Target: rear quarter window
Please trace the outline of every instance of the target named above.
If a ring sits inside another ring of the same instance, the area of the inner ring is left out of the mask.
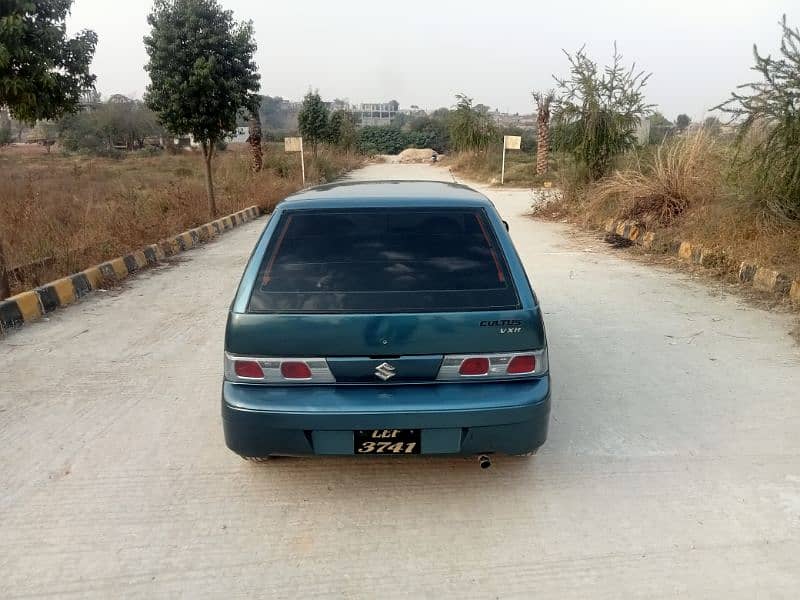
[[[504,256],[484,211],[480,209],[377,209],[285,211],[267,247],[249,303],[249,312],[308,313],[435,312],[499,310],[519,308],[519,302]]]

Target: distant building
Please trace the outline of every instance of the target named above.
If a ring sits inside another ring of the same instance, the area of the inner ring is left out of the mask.
[[[513,127],[523,129],[536,129],[536,113],[526,114],[522,114],[516,113],[512,114],[503,112],[496,111],[489,113],[497,125],[501,127]]]
[[[356,112],[362,126],[388,126],[397,115],[399,111],[399,103],[395,100],[383,103],[364,103],[360,104]]]

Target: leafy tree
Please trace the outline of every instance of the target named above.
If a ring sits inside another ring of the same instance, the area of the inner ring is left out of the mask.
[[[65,21],[74,0],[4,0],[0,5],[0,105],[8,106],[14,118],[31,123],[41,119],[51,119],[78,109],[81,93],[94,85],[95,77],[89,70],[97,42],[97,34],[86,29],[70,39],[66,36]]]
[[[789,27],[785,14],[780,22],[781,36],[780,57],[762,56],[754,44],[753,50],[755,65],[752,69],[761,76],[761,80],[740,86],[732,94],[730,99],[716,107],[731,116],[732,120],[741,122],[737,137],[740,163],[753,169],[756,182],[756,191],[773,213],[792,220],[800,220],[800,120],[800,30]]]
[[[314,153],[316,154],[318,143],[325,141],[329,135],[329,112],[327,107],[317,91],[309,91],[304,98],[301,108],[298,114],[298,123],[300,132],[306,142],[310,144]]]
[[[439,113],[439,117],[429,116],[421,116],[413,118],[407,125],[410,134],[419,134],[418,140],[422,143],[419,147],[434,149],[437,153],[444,153],[448,151],[450,142],[449,137],[448,120],[449,110],[444,109],[445,113]]]
[[[330,116],[328,126],[328,141],[344,150],[352,150],[357,146],[358,135],[355,116],[352,112],[343,110],[336,110]]]
[[[675,126],[660,112],[655,112],[650,117],[650,123],[649,144],[660,144],[669,136]]]
[[[96,77],[90,73],[89,68],[97,42],[97,36],[93,31],[85,30],[70,38],[66,36],[65,21],[73,0],[1,0],[0,5],[0,106],[7,106],[15,119],[31,123],[41,119],[51,119],[76,110],[82,90],[93,86]],[[10,294],[5,260],[4,243],[0,238],[0,301]]]
[[[141,102],[116,95],[111,100],[96,105],[92,110],[64,116],[57,124],[58,138],[65,149],[75,152],[86,152],[96,154],[112,154],[117,150],[131,150],[144,147],[145,138],[163,134],[163,128],[159,125],[157,116]]]
[[[683,132],[688,128],[691,123],[691,118],[686,114],[679,114],[676,119],[676,126],[679,132]]]
[[[537,106],[537,142],[536,175],[543,175],[547,172],[549,163],[550,133],[551,105],[555,97],[555,93],[551,90],[545,93],[537,92],[533,92],[533,96]]]
[[[456,151],[474,151],[485,150],[492,139],[497,137],[498,133],[495,124],[490,115],[488,107],[481,105],[473,106],[473,100],[462,93],[456,95],[457,101],[455,109],[451,114],[449,120],[449,133],[451,144]]]
[[[722,126],[720,119],[715,116],[708,116],[703,122],[703,127],[710,135],[714,137],[719,136],[721,132]]]
[[[570,75],[566,78],[554,77],[561,93],[555,108],[555,121],[564,127],[562,143],[578,162],[586,166],[593,180],[606,175],[613,164],[615,157],[634,147],[636,143],[635,130],[652,107],[644,99],[644,88],[650,76],[642,71],[635,71],[635,64],[629,68],[623,67],[622,58],[615,44],[611,65],[600,69],[595,61],[590,60],[583,47],[573,54],[565,52],[570,64]]]
[[[245,111],[257,110],[260,99],[256,92],[260,83],[253,56],[256,49],[251,21],[236,22],[231,11],[222,9],[217,0],[155,0],[153,10],[147,18],[152,30],[144,41],[149,60],[146,68],[152,78],[145,97],[146,104],[158,114],[161,122],[169,130],[177,135],[191,134],[201,145],[204,161],[209,212],[213,215],[217,213],[212,176],[212,162],[217,144],[236,131],[238,115]]]

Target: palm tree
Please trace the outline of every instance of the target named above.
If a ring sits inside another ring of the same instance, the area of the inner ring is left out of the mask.
[[[550,106],[554,99],[554,92],[551,90],[545,93],[537,92],[533,92],[533,96],[537,105],[537,144],[536,175],[543,175],[548,171],[550,128]]]
[[[255,173],[259,172],[262,168],[262,128],[258,109],[251,112],[248,128],[249,132],[247,140],[251,148],[251,170]]]

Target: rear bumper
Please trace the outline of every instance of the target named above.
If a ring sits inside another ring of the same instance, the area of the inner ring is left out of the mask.
[[[423,454],[475,454],[492,452],[518,454],[533,451],[546,441],[551,400],[549,375],[536,380],[490,383],[363,386],[314,386],[272,387],[224,382],[222,392],[222,414],[226,444],[233,451],[244,456],[291,455],[353,455],[353,429],[422,429],[421,450]]]

